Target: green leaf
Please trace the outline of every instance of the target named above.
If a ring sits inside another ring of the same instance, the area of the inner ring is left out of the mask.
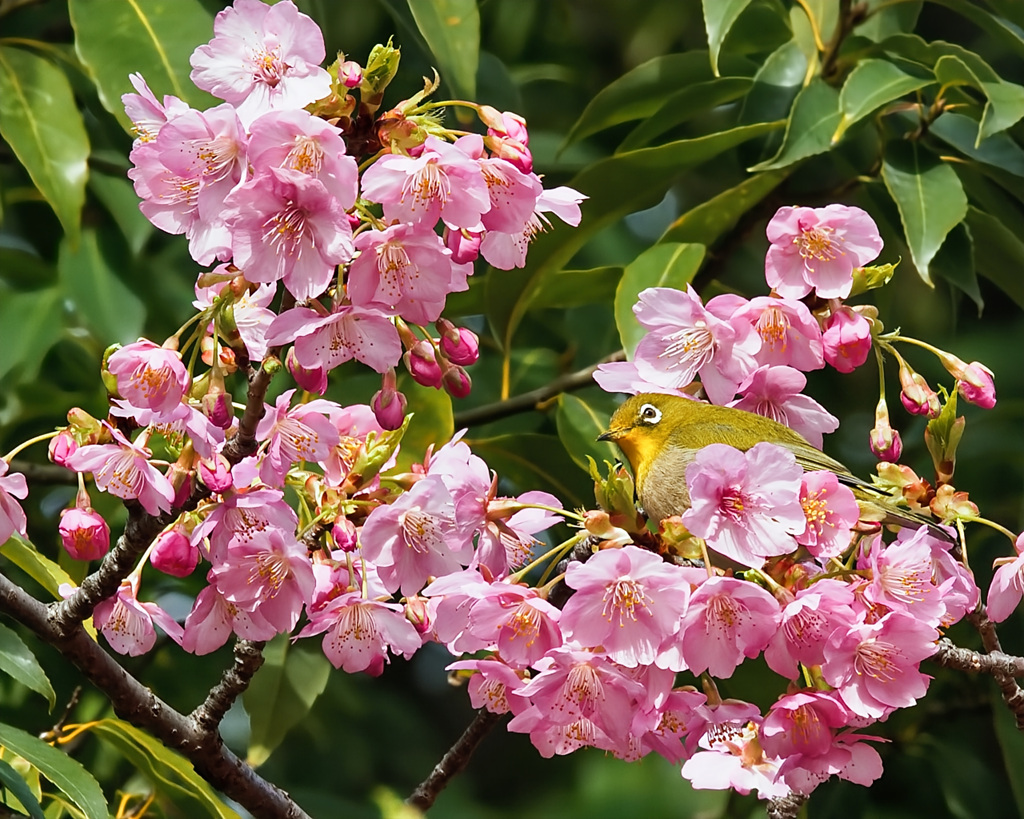
[[[103,254],[95,230],[88,228],[83,231],[78,247],[74,249],[67,240],[61,242],[58,257],[61,293],[76,309],[77,316],[103,346],[115,342],[126,344],[137,340],[142,332],[146,313],[144,304],[117,276]]]
[[[1019,27],[1010,24],[980,7],[978,3],[973,0],[931,0],[953,10],[973,23],[986,32],[1003,47],[1016,53],[1019,57],[1024,55],[1024,34]],[[1020,14],[1020,6],[1018,2],[1016,13]]]
[[[616,152],[621,152],[646,146],[673,127],[688,121],[711,109],[745,95],[752,87],[752,80],[745,77],[723,77],[688,86],[669,95],[658,110],[642,121],[623,141]]]
[[[588,304],[611,302],[623,273],[623,268],[618,266],[606,266],[585,270],[560,270],[548,277],[542,290],[538,292],[529,309],[554,308],[562,309]]]
[[[580,507],[592,502],[592,481],[579,470],[558,439],[554,436],[531,433],[515,433],[488,438],[467,440],[474,453],[480,456],[498,475],[500,479],[510,481],[517,491],[537,490],[546,491],[556,496],[568,507]]]
[[[897,205],[914,264],[923,280],[931,286],[930,264],[950,230],[962,221],[967,212],[967,199],[959,179],[953,169],[917,144],[899,141],[887,145],[882,168],[882,176],[889,194]]]
[[[121,177],[95,172],[90,174],[88,185],[91,191],[107,210],[119,227],[131,250],[136,255],[140,253],[148,240],[155,230],[154,226],[139,209],[139,198],[127,177]]]
[[[599,91],[590,101],[570,130],[563,144],[562,149],[592,134],[621,123],[650,117],[662,108],[667,97],[692,85],[713,78],[708,66],[707,53],[703,51],[690,51],[679,54],[672,54],[656,57],[632,69]]]
[[[64,73],[47,60],[31,52],[0,45],[0,135],[10,146],[40,192],[53,209],[70,239],[77,242],[85,194],[89,141],[68,80]]]
[[[39,802],[24,779],[12,766],[0,758],[0,784],[14,796],[20,804],[21,809],[25,810],[32,819],[45,819],[45,815]]]
[[[623,346],[630,358],[637,345],[646,332],[638,322],[632,310],[641,291],[651,287],[666,287],[684,289],[696,274],[704,258],[705,246],[701,244],[659,243],[648,249],[627,267],[616,291],[614,306],[615,319]]]
[[[92,0],[69,0],[68,6],[75,35],[75,52],[93,75],[103,106],[116,116],[126,130],[130,130],[131,124],[124,111],[120,95],[134,91],[128,75],[135,72],[141,73],[158,100],[169,93],[202,110],[217,103],[213,97],[197,88],[190,80],[190,56],[196,47],[209,41],[213,35],[213,18],[198,0],[122,0],[118,2],[96,2]]]
[[[665,231],[658,242],[701,242],[710,247],[735,227],[744,214],[759,203],[792,173],[792,167],[753,175],[739,184],[717,195],[678,217]]]
[[[841,121],[831,141],[836,144],[848,128],[884,105],[905,95],[934,83],[932,79],[915,77],[906,73],[887,60],[877,59],[868,59],[859,63],[846,79],[840,94]]]
[[[10,725],[0,724],[0,740],[5,747],[23,758],[32,765],[62,792],[90,819],[108,819],[106,801],[98,783],[82,765],[64,753],[36,737]]]
[[[591,198],[581,204],[582,220],[578,228],[553,230],[540,236],[530,249],[527,266],[524,270],[502,271],[500,275],[488,277],[488,317],[497,339],[507,349],[522,317],[535,297],[545,286],[548,278],[563,267],[587,240],[625,215],[657,203],[679,175],[685,171],[746,141],[768,133],[778,127],[779,123],[758,123],[694,139],[674,141],[661,146],[622,153],[596,162],[582,170],[569,184]]]
[[[307,715],[326,686],[332,665],[320,650],[312,651],[300,646],[292,646],[287,635],[280,635],[267,644],[264,650],[265,661],[243,696],[245,706],[250,718],[251,733],[247,762],[254,767],[261,765],[280,744],[288,732]]]
[[[833,38],[839,19],[839,0],[805,0],[801,3],[801,7],[810,18],[822,44],[827,45]]]
[[[597,437],[606,430],[610,413],[600,411],[582,399],[572,394],[564,393],[559,396],[556,421],[559,438],[574,462],[589,475],[588,456],[598,463],[609,461],[614,462],[619,456],[618,449],[611,443],[598,441]]]
[[[56,703],[56,695],[50,682],[35,656],[17,633],[0,623],[0,670],[30,689],[40,694],[47,699],[52,710]]]
[[[881,42],[892,35],[914,31],[923,5],[923,0],[912,0],[893,5],[889,0],[868,0],[867,4],[870,14],[867,20],[856,28],[856,34],[876,42]]]
[[[197,774],[191,762],[178,752],[166,747],[163,743],[129,723],[109,717],[90,724],[89,730],[114,748],[154,785],[158,793],[165,795],[180,810],[180,815],[190,817],[207,816],[213,819],[239,819],[239,814],[224,804],[210,785]]]
[[[994,83],[985,82],[983,88],[988,100],[982,117],[977,145],[987,137],[1005,130],[1024,118],[1024,87],[1013,83],[1005,82]]]
[[[408,4],[418,27],[437,61],[443,80],[449,84],[455,96],[467,100],[474,100],[476,95],[476,80],[479,57],[480,31],[480,20],[476,0],[408,0]]]
[[[707,30],[712,70],[717,76],[720,50],[732,26],[746,7],[750,4],[751,0],[702,0],[706,30]]]
[[[979,123],[967,116],[950,112],[946,112],[932,122],[929,128],[929,133],[941,139],[973,159],[1017,176],[1024,177],[1024,150],[1006,133],[995,134],[982,141],[978,139]]]
[[[787,125],[783,144],[776,156],[749,169],[753,172],[781,168],[803,159],[829,150],[832,145],[832,138],[838,127],[841,116],[839,108],[839,92],[816,77],[811,83],[801,90],[794,103]]]
[[[18,536],[14,536],[0,546],[0,553],[25,572],[56,599],[62,599],[58,587],[64,583],[77,586],[66,572],[55,562],[38,552],[32,543]]]
[[[1018,774],[1024,764],[1024,735],[1017,726],[1013,713],[1004,704],[995,683],[991,682],[989,686],[994,727],[1005,769],[1006,777],[1010,785],[1019,815],[1024,816],[1024,780]]]
[[[29,381],[36,377],[43,359],[50,348],[62,335],[62,314],[60,293],[55,287],[29,292],[16,292],[0,287],[0,350],[4,351],[0,359],[0,379],[17,370],[18,380]]]
[[[401,448],[397,456],[397,464],[402,471],[408,471],[413,463],[422,462],[428,447],[437,447],[449,440],[454,432],[453,410],[451,397],[442,389],[436,389],[418,384],[404,371],[399,378],[399,389],[408,399],[407,412],[413,413],[413,417],[402,440]]]
[[[973,207],[969,206],[966,221],[974,243],[977,271],[998,286],[1020,307],[1024,310],[1024,278],[1019,274],[1024,268],[1024,243],[998,219]]]
[[[943,279],[970,298],[976,305],[980,314],[985,304],[979,288],[974,258],[974,246],[968,227],[962,222],[952,229],[932,262],[932,270],[936,277]]]

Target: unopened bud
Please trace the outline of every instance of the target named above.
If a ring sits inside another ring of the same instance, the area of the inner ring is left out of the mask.
[[[323,367],[308,368],[301,365],[298,361],[293,347],[288,351],[285,362],[286,367],[300,388],[307,392],[319,395],[323,395],[328,385],[327,370]]]
[[[899,433],[891,427],[885,399],[881,398],[876,408],[876,418],[875,425],[869,435],[869,442],[872,453],[881,460],[891,462],[899,462],[902,452],[902,443]]]
[[[72,558],[87,561],[102,558],[110,549],[110,530],[105,520],[89,506],[82,507],[77,505],[63,511],[58,528],[62,544]]]
[[[153,550],[150,555],[150,564],[158,570],[175,577],[184,577],[190,575],[197,566],[199,558],[199,550],[191,544],[190,540],[176,525],[170,529],[163,531],[155,538]]]
[[[415,381],[424,386],[429,386],[440,390],[443,380],[441,368],[436,359],[433,346],[430,342],[424,340],[418,342],[403,355],[403,362]]]
[[[48,454],[49,460],[55,464],[62,466],[67,467],[67,459],[77,450],[78,445],[69,429],[65,428],[58,433],[59,434],[50,440],[48,448]]]
[[[899,377],[902,389],[901,396],[901,401],[906,410],[912,414],[923,415],[933,418],[937,416],[941,410],[941,405],[937,394],[932,390],[923,377],[907,365],[905,361],[900,360]]]
[[[406,618],[414,627],[419,634],[425,634],[432,630],[433,624],[433,618],[428,606],[428,599],[419,595],[416,595],[405,599],[405,614]]]
[[[363,78],[363,70],[359,63],[351,60],[347,60],[340,64],[338,68],[338,79],[346,88],[354,88],[361,85]]]
[[[202,483],[214,492],[222,493],[232,486],[232,477],[230,471],[230,464],[223,455],[216,453],[210,460],[204,459],[199,461],[197,472],[199,478]]]
[[[451,395],[456,398],[464,398],[468,396],[472,387],[472,382],[470,377],[462,367],[457,365],[448,365],[444,367],[442,380],[445,390]]]
[[[397,390],[397,384],[395,372],[392,367],[383,376],[381,389],[371,398],[371,407],[378,422],[386,430],[398,430],[405,421],[405,410],[407,403],[405,396]]]
[[[463,366],[471,365],[479,359],[479,341],[477,335],[466,328],[458,328],[443,319],[436,325],[441,332],[440,345],[441,351],[452,363]],[[441,322],[446,322],[446,326],[443,330]]]
[[[445,228],[444,235],[445,246],[452,252],[451,259],[454,264],[465,264],[473,262],[478,258],[483,235],[482,232],[478,233],[472,232],[462,229]]]

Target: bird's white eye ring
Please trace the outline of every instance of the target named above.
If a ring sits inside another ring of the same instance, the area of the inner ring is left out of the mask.
[[[640,419],[646,423],[653,425],[658,423],[662,417],[662,411],[650,403],[642,405],[640,412]]]

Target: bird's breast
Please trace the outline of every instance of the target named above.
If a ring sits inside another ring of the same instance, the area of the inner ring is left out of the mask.
[[[650,463],[647,468],[636,475],[637,493],[645,514],[648,519],[656,522],[668,517],[681,514],[691,505],[686,483],[686,468],[694,460],[697,450],[674,447],[670,448],[666,447]]]

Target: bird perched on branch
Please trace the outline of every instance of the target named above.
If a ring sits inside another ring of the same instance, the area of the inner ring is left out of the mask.
[[[686,481],[686,469],[703,447],[717,443],[745,451],[762,442],[776,444],[791,451],[805,471],[827,470],[835,473],[840,482],[850,487],[870,518],[889,524],[908,526],[928,525],[936,535],[950,542],[956,542],[956,538],[931,518],[898,506],[891,497],[853,475],[845,466],[813,446],[797,432],[771,419],[739,409],[715,405],[674,395],[643,393],[628,398],[613,414],[608,429],[598,439],[617,443],[633,469],[638,498],[646,516],[655,521],[683,513],[690,505]]]

